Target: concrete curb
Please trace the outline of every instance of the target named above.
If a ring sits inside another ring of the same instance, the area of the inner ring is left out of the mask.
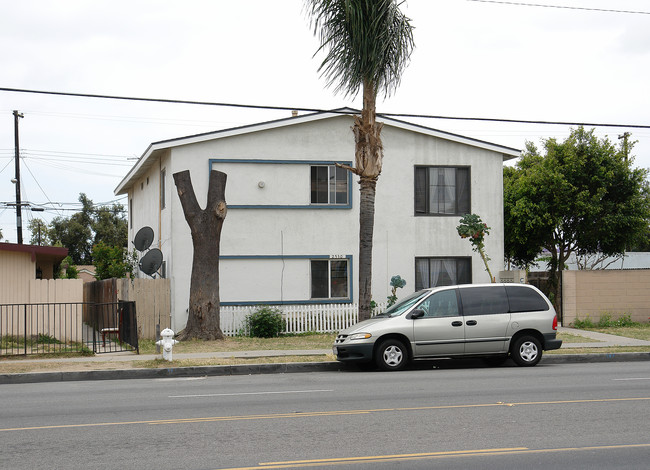
[[[556,364],[579,363],[613,362],[629,362],[650,361],[650,353],[646,352],[622,352],[618,353],[604,353],[582,354],[544,355],[539,364]]]
[[[98,380],[149,379],[181,378],[209,376],[223,376],[313,372],[327,372],[356,371],[357,369],[353,366],[338,362],[308,362],[306,363],[282,363],[215,366],[187,367],[156,369],[99,370],[93,371],[28,373],[20,374],[0,374],[0,384],[18,384]],[[629,362],[650,361],[650,353],[641,353],[626,352],[622,353],[545,355],[540,363],[545,365],[579,363],[622,362]]]

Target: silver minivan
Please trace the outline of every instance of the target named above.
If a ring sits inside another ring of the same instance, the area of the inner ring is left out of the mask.
[[[503,362],[510,356],[519,366],[534,366],[540,361],[544,350],[560,349],[562,341],[556,338],[557,328],[557,315],[551,303],[536,287],[525,284],[469,284],[465,285],[438,287],[422,290],[402,299],[383,313],[349,327],[338,334],[332,351],[339,361],[365,363],[374,362],[382,370],[399,370],[404,368],[410,360],[419,359],[466,357],[483,357],[487,362],[495,365]]]

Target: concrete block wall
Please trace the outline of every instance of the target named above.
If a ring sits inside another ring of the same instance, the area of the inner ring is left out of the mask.
[[[650,322],[650,270],[595,270],[593,271],[563,271],[563,299],[562,304],[564,325],[570,325],[576,318],[583,319],[588,316],[592,321],[596,322],[605,314],[611,315],[614,319],[625,314],[629,314],[634,322]]]

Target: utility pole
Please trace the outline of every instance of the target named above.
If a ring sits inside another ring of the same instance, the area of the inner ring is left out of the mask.
[[[624,132],[623,134],[618,136],[619,140],[623,139],[623,146],[624,158],[627,163],[628,160],[629,149],[628,144],[628,138],[632,135],[628,132]]]
[[[19,156],[20,158],[19,143],[19,135],[18,126],[19,118],[24,118],[24,115],[16,110],[13,111],[14,119],[15,141],[15,179],[14,183],[16,187],[16,206],[17,228],[17,238],[18,244],[23,244],[22,229],[21,198],[20,183],[20,163]]]

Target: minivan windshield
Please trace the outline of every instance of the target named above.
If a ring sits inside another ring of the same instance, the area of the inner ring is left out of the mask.
[[[427,296],[432,292],[428,290],[422,290],[412,294],[406,298],[402,299],[382,313],[375,316],[378,317],[394,317],[398,316],[402,314]]]

